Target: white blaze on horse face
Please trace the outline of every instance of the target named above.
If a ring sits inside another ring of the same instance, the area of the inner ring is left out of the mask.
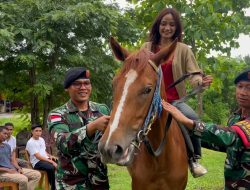
[[[128,90],[130,86],[136,79],[138,75],[136,71],[132,69],[125,75],[126,79],[125,84],[124,86],[122,95],[116,111],[113,122],[112,123],[110,126],[109,134],[108,138],[106,142],[106,145],[108,145],[110,138],[112,134],[118,126],[121,114],[123,110],[123,108],[128,92]]]

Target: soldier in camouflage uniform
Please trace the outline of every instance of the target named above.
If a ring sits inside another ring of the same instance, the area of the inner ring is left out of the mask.
[[[88,100],[92,89],[89,77],[89,71],[83,68],[77,68],[73,68],[68,71],[65,76],[64,85],[65,90],[69,93],[70,99],[67,103],[51,111],[48,117],[48,125],[50,133],[54,136],[58,151],[58,168],[56,176],[56,182],[57,190],[105,190],[109,189],[109,186],[107,174],[107,167],[101,162],[98,150],[98,143],[102,133],[105,129],[108,123],[110,117],[108,108],[106,105],[93,102]]]
[[[224,168],[225,186],[226,190],[236,189],[245,190],[250,190],[250,69],[247,69],[236,77],[235,81],[236,87],[236,98],[240,108],[238,113],[233,117],[229,120],[229,127],[220,127],[214,124],[207,124],[197,121],[190,120],[186,117],[178,110],[173,106],[164,101],[162,102],[164,109],[171,113],[176,120],[182,123],[190,129],[196,135],[200,136],[202,140],[210,144],[210,148],[216,150],[220,149],[220,150],[224,149],[227,155]]]

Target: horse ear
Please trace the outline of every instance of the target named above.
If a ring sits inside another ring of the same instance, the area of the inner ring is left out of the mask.
[[[164,48],[154,55],[151,59],[158,67],[160,65],[162,60],[167,60],[171,55],[175,49],[178,41],[177,37],[171,44],[170,46]]]
[[[111,36],[109,42],[110,40],[110,44],[113,52],[115,56],[118,60],[123,61],[129,56],[129,52],[124,48],[122,48],[118,42]]]

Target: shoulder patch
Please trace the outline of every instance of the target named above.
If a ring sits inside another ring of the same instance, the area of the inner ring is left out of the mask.
[[[57,122],[63,121],[62,120],[62,115],[58,113],[51,113],[51,115],[49,115],[48,121],[52,123]]]
[[[240,137],[242,139],[243,143],[244,144],[246,148],[250,148],[250,120],[248,119],[235,123],[233,126],[230,127],[233,128]]]

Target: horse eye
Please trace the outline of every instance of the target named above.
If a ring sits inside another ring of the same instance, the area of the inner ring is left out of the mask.
[[[143,94],[149,94],[150,93],[152,89],[150,87],[146,87],[143,92]]]

